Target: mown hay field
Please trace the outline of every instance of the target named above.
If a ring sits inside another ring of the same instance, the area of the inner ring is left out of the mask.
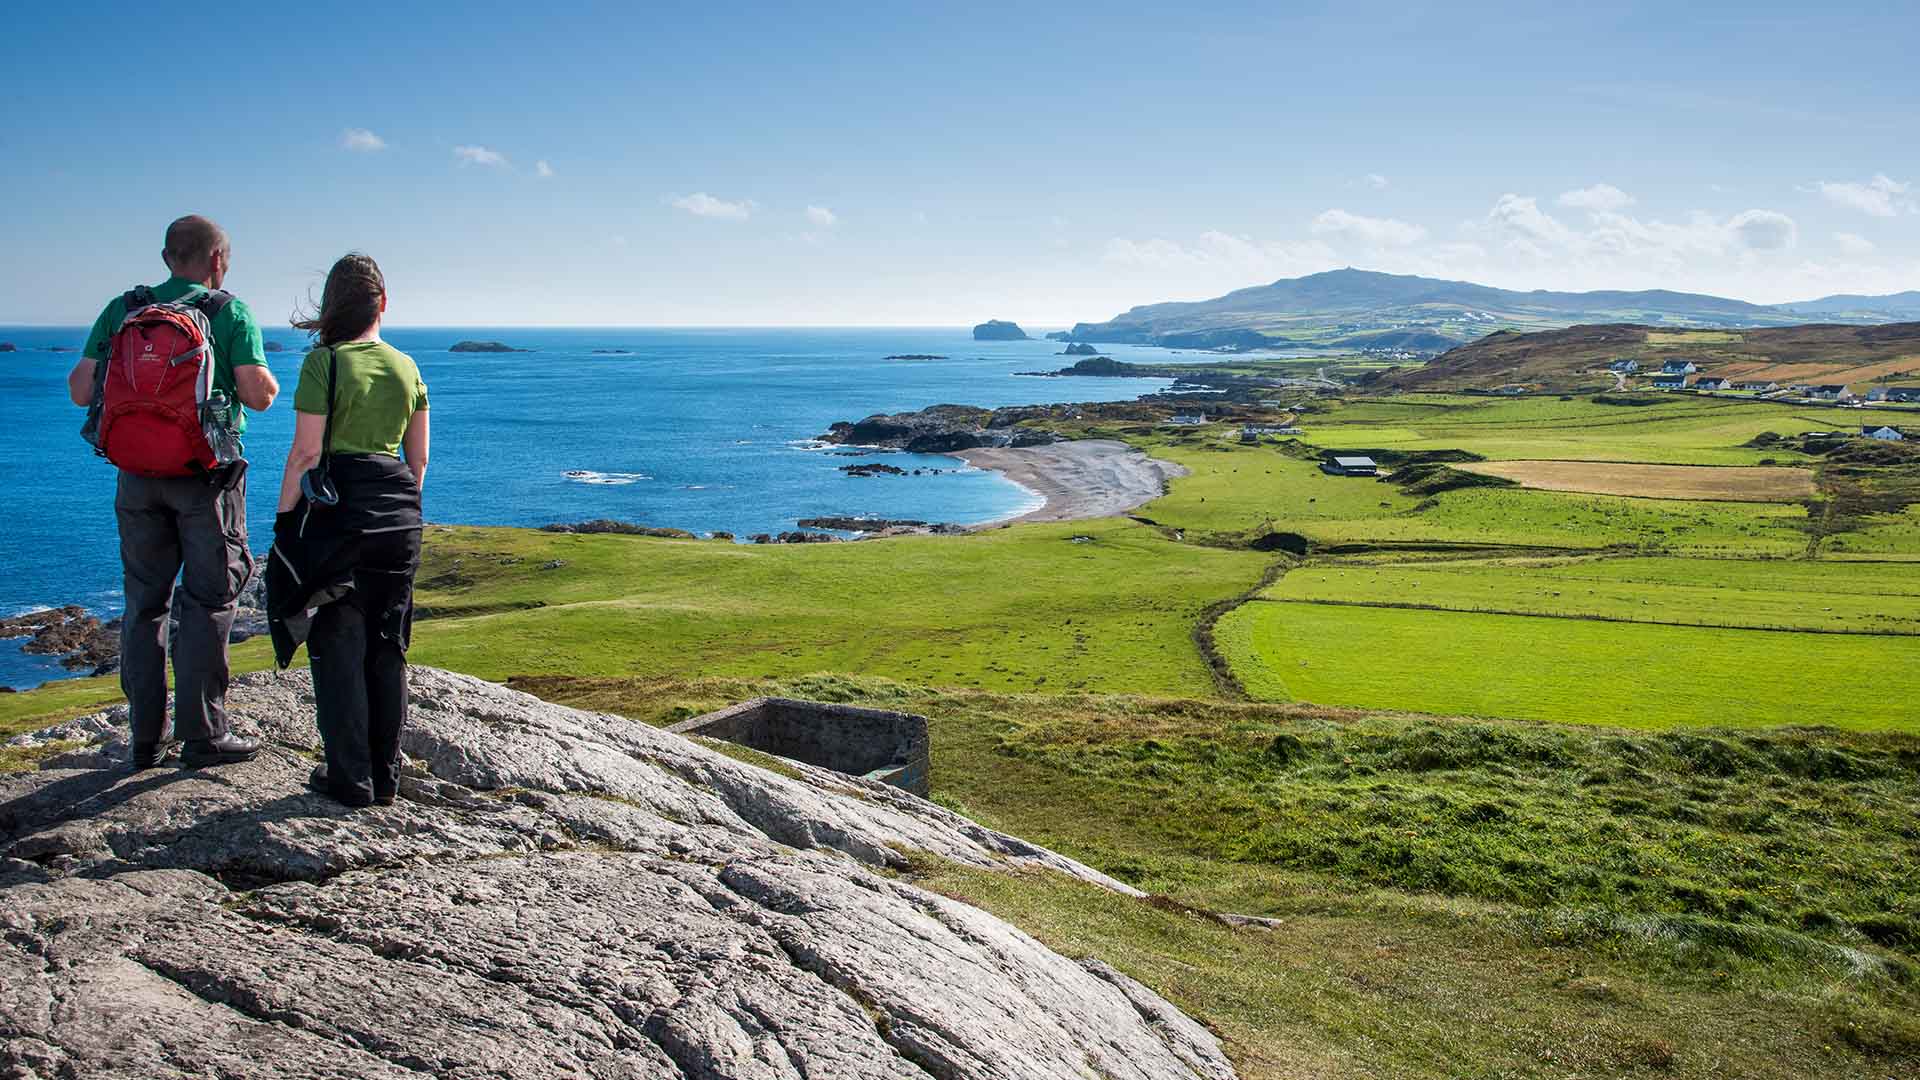
[[[1457,467],[1468,471],[1506,478],[1533,489],[1646,498],[1752,502],[1786,502],[1813,496],[1815,489],[1811,470],[1780,467],[1726,467],[1583,461],[1511,460],[1465,463]]]

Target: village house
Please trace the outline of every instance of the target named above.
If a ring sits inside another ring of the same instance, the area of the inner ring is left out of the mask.
[[[1728,389],[1730,385],[1729,380],[1716,376],[1701,376],[1693,385],[1693,389],[1705,391],[1715,391]]]
[[[1333,475],[1346,476],[1378,476],[1378,465],[1372,458],[1364,456],[1336,456],[1324,462],[1321,467],[1323,471]]]
[[[1171,416],[1169,422],[1173,424],[1193,426],[1207,424],[1207,417],[1203,414],[1176,414]]]
[[[1698,371],[1697,365],[1690,361],[1682,360],[1668,360],[1662,365],[1661,374],[1666,375],[1680,375],[1693,374]]]
[[[1862,436],[1867,438],[1893,442],[1904,441],[1905,437],[1903,429],[1885,425],[1877,426],[1862,426],[1861,432]]]
[[[1807,396],[1815,400],[1843,402],[1857,401],[1857,396],[1851,392],[1847,386],[1839,384],[1814,385],[1808,389]]]
[[[1634,359],[1618,359],[1609,364],[1610,371],[1628,374],[1636,373],[1641,369],[1638,361]]]
[[[1769,381],[1749,381],[1736,381],[1732,386],[1733,390],[1760,393],[1770,393],[1779,389],[1779,384]]]
[[[1687,380],[1685,374],[1661,374],[1654,377],[1651,384],[1654,389],[1663,390],[1677,390],[1686,388]]]
[[[1906,403],[1920,403],[1920,387],[1885,386],[1873,388],[1866,396],[1866,400],[1873,402]]]

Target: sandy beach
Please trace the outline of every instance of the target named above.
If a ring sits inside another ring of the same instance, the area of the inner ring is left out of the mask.
[[[1149,456],[1121,442],[1109,440],[1079,440],[1026,448],[986,448],[958,451],[951,454],[978,468],[994,470],[1047,500],[1040,509],[1002,521],[1059,522],[1119,515],[1163,494],[1167,480],[1187,474],[1184,467]]]

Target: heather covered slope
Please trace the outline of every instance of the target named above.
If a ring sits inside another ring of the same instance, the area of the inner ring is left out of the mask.
[[[1887,377],[1920,380],[1920,322],[1870,326],[1813,324],[1738,330],[1673,330],[1633,324],[1585,325],[1533,333],[1499,331],[1449,351],[1423,365],[1400,370],[1380,378],[1380,385],[1417,390],[1485,389],[1516,383],[1560,390],[1608,388],[1615,383],[1606,366],[1616,359],[1636,359],[1643,369],[1656,370],[1667,358],[1691,360],[1703,370],[1728,377],[1823,383],[1850,383]]]

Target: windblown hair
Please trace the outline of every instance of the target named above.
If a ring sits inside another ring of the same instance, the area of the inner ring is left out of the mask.
[[[294,327],[314,334],[319,344],[331,345],[356,338],[369,329],[379,317],[385,289],[383,275],[373,259],[362,253],[354,252],[341,257],[327,274],[318,314],[306,317],[296,315],[292,323]]]
[[[191,272],[207,267],[213,255],[229,249],[228,237],[222,228],[210,219],[197,215],[187,215],[174,220],[166,230],[163,252],[163,258],[171,270]]]

